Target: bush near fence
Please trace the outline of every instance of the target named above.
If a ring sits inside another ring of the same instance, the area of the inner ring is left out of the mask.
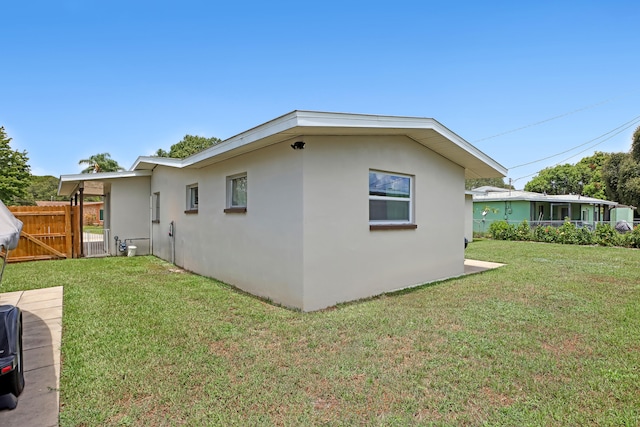
[[[632,231],[624,234],[618,232],[611,224],[601,223],[597,224],[595,230],[592,231],[585,227],[578,227],[568,219],[560,227],[548,226],[538,226],[531,228],[526,220],[517,225],[502,221],[496,221],[489,226],[489,233],[492,238],[498,240],[507,240],[530,241],[552,243],[586,245],[617,246],[632,248],[640,248],[640,226],[635,226]]]

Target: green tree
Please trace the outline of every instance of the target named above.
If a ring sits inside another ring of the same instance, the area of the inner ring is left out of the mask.
[[[154,156],[159,157],[169,157],[169,153],[161,148],[157,150],[157,151],[154,155]]]
[[[0,199],[7,205],[25,204],[26,190],[30,183],[30,168],[28,164],[27,151],[19,151],[11,149],[10,143],[12,139],[7,136],[4,127],[0,127]]]
[[[583,174],[579,167],[569,164],[565,164],[547,168],[540,171],[536,177],[535,177],[525,185],[524,190],[552,195],[559,195],[573,193],[581,194],[583,185]]]
[[[633,158],[638,162],[640,162],[640,125],[635,131],[632,137],[632,144],[631,153]]]
[[[601,169],[593,172],[592,177],[587,183],[583,185],[582,195],[589,197],[606,200],[607,198],[605,190],[605,184],[602,175]]]
[[[609,158],[605,163],[602,171],[603,179],[606,183],[606,191],[609,199],[624,204],[638,207],[640,204],[640,127],[638,127],[632,137],[632,145],[629,153],[612,153]]]
[[[599,152],[595,152],[592,156],[586,157],[580,160],[576,165],[582,174],[582,178],[583,186],[581,194],[590,197],[601,199],[607,199],[606,190],[606,184],[602,175],[602,169],[606,161],[612,155],[609,153]]]
[[[57,192],[59,180],[55,177],[50,175],[45,176],[31,176],[31,182],[26,191],[27,192],[26,201],[31,205],[35,205],[35,201],[62,201],[67,200],[66,197],[58,196]]]
[[[159,157],[167,157],[183,159],[206,149],[221,142],[221,140],[215,137],[208,138],[200,136],[187,135],[179,142],[172,145],[169,152],[159,148],[155,155]]]
[[[627,205],[636,206],[636,207],[640,206],[640,162],[636,161],[631,152],[622,162],[619,169],[620,176],[619,178],[620,182],[618,190],[618,194],[619,198],[618,202]]]
[[[78,165],[88,165],[82,172],[83,173],[114,172],[124,170],[116,161],[112,159],[109,153],[101,153],[90,156],[88,159],[83,159],[79,161]]]
[[[491,186],[501,188],[509,188],[509,185],[504,182],[503,178],[497,177],[495,178],[489,178],[469,179],[465,180],[465,189],[468,190],[472,190],[472,189],[484,186]]]
[[[620,174],[620,169],[623,162],[631,156],[627,153],[620,152],[616,153],[612,153],[603,166],[602,173],[604,181],[606,185],[605,191],[609,200],[620,202],[620,189],[621,185]]]
[[[604,165],[611,154],[602,152],[596,152],[591,156],[585,157],[574,165],[568,164],[559,165],[543,169],[530,181],[524,186],[524,190],[553,195],[570,194],[570,193],[579,194],[594,198],[603,199],[607,198],[605,181],[602,175],[602,170]]]

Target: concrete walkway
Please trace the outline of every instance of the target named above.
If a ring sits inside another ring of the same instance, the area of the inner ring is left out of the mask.
[[[17,402],[15,409],[7,409],[16,405],[12,395],[0,396],[0,427],[58,427],[59,400],[60,354],[61,344],[63,301],[63,286],[36,290],[12,292],[0,294],[0,305],[12,304],[21,308],[23,316],[23,346],[25,377],[25,387]]]

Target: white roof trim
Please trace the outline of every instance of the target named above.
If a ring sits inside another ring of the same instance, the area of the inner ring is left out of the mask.
[[[150,170],[129,170],[131,171],[113,172],[106,172],[82,174],[61,175],[59,179],[58,191],[58,195],[71,195],[75,193],[79,187],[80,183],[88,181],[91,182],[97,181],[102,182],[106,180],[137,177],[150,176],[153,172]]]
[[[304,111],[294,111],[232,137],[201,152],[181,160],[158,157],[139,157],[132,166],[131,170],[152,169],[158,165],[180,168],[201,167],[257,149],[290,139],[307,135],[338,135],[361,134],[404,135],[459,164],[467,170],[469,177],[487,177],[506,176],[507,169],[435,120],[430,118],[373,115]],[[433,132],[446,139],[446,143],[435,136]]]
[[[159,165],[162,166],[166,166],[179,168],[183,168],[183,160],[181,159],[163,157],[151,156],[139,156],[131,167],[130,169],[131,171],[135,170],[154,169],[152,168]]]
[[[526,201],[539,202],[562,203],[602,204],[601,205],[615,206],[619,204],[616,202],[578,195],[547,195],[539,193],[517,190],[507,191],[492,192],[480,194],[474,194],[473,197],[474,202],[505,201]]]
[[[60,175],[60,182],[81,181],[89,181],[110,179],[131,177],[146,176],[151,175],[150,171],[140,170],[135,171],[130,169],[129,171],[113,172],[104,172],[84,174],[78,174]]]

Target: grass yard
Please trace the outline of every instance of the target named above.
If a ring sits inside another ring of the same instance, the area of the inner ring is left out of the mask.
[[[467,257],[509,264],[499,269],[331,309],[305,314],[273,306],[212,280],[178,271],[154,257],[126,257],[12,264],[6,268],[2,292],[64,285],[64,297],[60,426],[133,425],[351,425],[632,426],[640,425],[640,250],[484,240],[469,244]]]
[[[88,233],[95,234],[103,234],[104,230],[102,226],[86,225],[83,226],[83,231]]]

